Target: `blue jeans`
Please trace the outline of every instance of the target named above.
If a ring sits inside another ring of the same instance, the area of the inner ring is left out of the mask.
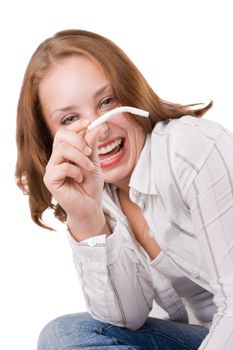
[[[37,350],[76,350],[80,349],[85,350],[173,350],[193,350],[198,348],[202,341],[208,333],[208,329],[195,325],[191,325],[154,318],[149,317],[141,329],[134,331],[118,327],[95,320],[87,313],[80,313],[78,314],[73,314],[60,317],[49,323],[42,331],[39,338]]]

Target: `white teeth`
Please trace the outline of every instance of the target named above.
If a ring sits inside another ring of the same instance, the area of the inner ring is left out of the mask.
[[[117,153],[111,156],[106,159],[104,159],[103,163],[104,163],[108,162],[114,159],[115,158],[117,158],[121,151],[120,149]]]
[[[99,155],[103,155],[110,152],[111,151],[115,148],[119,146],[121,144],[122,140],[123,139],[119,139],[117,140],[116,140],[110,144],[105,147],[101,147],[101,148],[97,150],[97,154]]]

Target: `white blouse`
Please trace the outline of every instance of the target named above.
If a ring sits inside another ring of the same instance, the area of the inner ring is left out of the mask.
[[[191,311],[191,316],[193,314],[192,321],[199,321],[197,323],[208,328],[211,326],[213,316],[216,311],[216,307],[213,301],[213,295],[208,291],[203,288],[188,278],[180,271],[169,257],[162,250],[153,262],[151,266],[161,272],[161,282],[164,276],[170,280],[173,287],[177,293],[182,299],[187,309]]]
[[[141,208],[144,216],[162,251],[158,258],[152,262],[136,240],[130,229],[127,219],[120,209],[115,187],[106,185],[103,195],[103,206],[112,234],[107,238],[103,235],[78,243],[69,236],[73,252],[75,264],[89,311],[94,318],[120,326],[136,329],[143,325],[151,310],[154,301],[164,309],[172,320],[188,322],[186,305],[194,309],[194,313],[200,324],[211,325],[209,333],[198,350],[233,350],[233,135],[222,126],[206,119],[186,116],[179,119],[157,123],[152,133],[148,135],[139,160],[131,177],[130,184],[130,199]]]

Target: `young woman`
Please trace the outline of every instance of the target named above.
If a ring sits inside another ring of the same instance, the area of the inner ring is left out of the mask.
[[[200,117],[212,106],[192,105],[185,106],[165,101],[158,97],[129,58],[111,41],[97,34],[81,30],[67,30],[58,33],[41,44],[33,55],[26,70],[18,105],[17,132],[18,158],[16,168],[17,185],[29,195],[31,215],[36,224],[47,227],[42,220],[42,213],[48,208],[52,208],[56,217],[66,224],[76,266],[89,312],[81,314],[63,316],[49,323],[41,333],[38,344],[38,350],[103,349],[178,349],[232,350],[233,344],[233,136],[223,126]],[[91,130],[87,127],[97,118],[119,106],[129,106],[139,108],[149,112],[148,118],[121,112]],[[148,317],[154,301],[167,312],[168,319]],[[189,325],[187,308],[193,312],[199,325]]]

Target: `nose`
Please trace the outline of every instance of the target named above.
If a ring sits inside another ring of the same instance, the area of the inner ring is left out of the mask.
[[[105,122],[98,127],[101,128],[101,130],[99,136],[99,140],[101,141],[105,140],[108,135],[109,127],[107,122]]]
[[[109,123],[105,122],[101,124],[101,133],[106,134],[107,133],[109,129],[108,124]]]
[[[99,125],[98,126],[99,131],[100,129],[99,138],[104,139],[105,139],[107,134],[108,134],[109,128],[107,121],[104,122],[103,122]],[[92,122],[96,120],[97,118],[98,120],[99,115],[98,115],[92,111],[88,111],[88,113],[86,113],[86,118],[90,121]]]

